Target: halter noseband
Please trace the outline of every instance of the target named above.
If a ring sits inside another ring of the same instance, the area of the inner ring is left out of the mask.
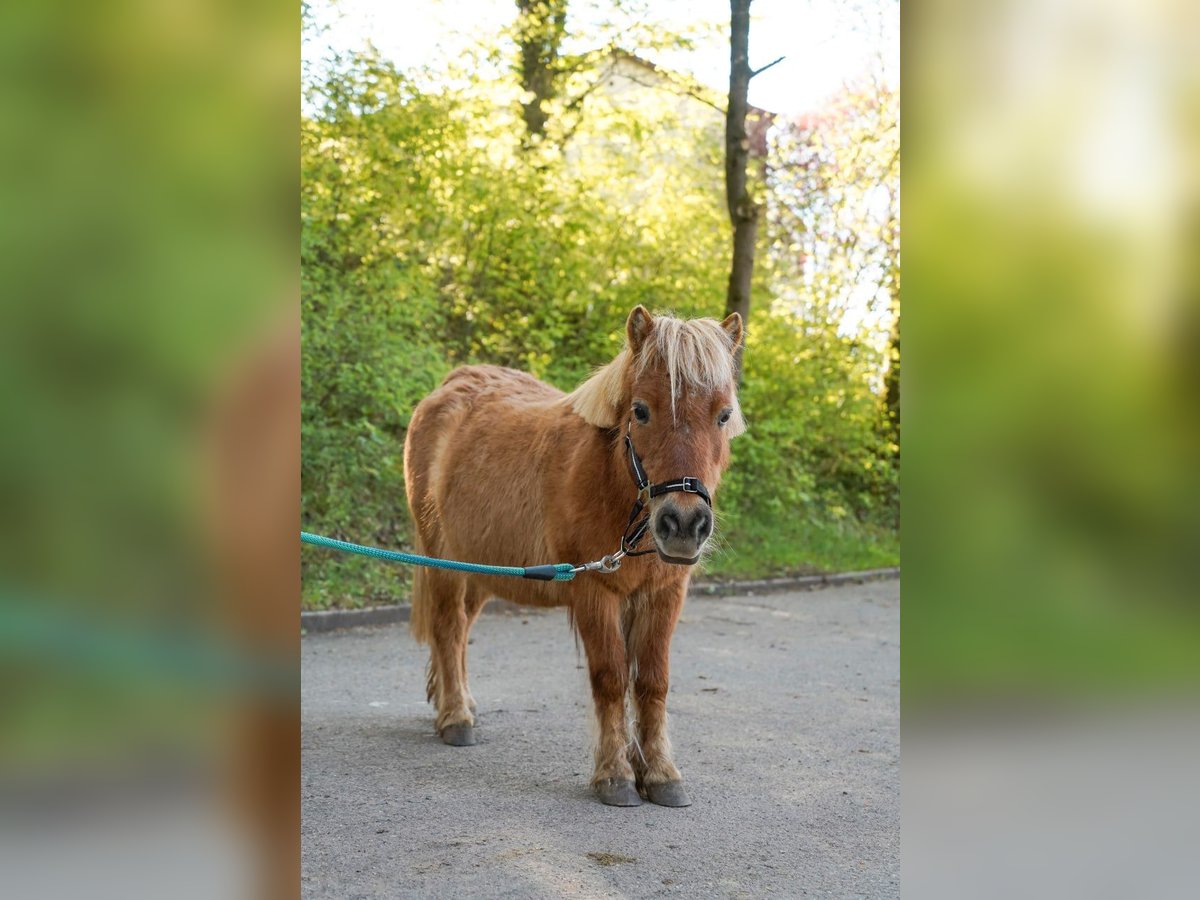
[[[649,512],[639,520],[639,516],[652,498],[671,492],[693,493],[701,497],[711,509],[712,505],[710,494],[700,479],[689,476],[682,477],[669,481],[652,484],[634,447],[630,431],[631,421],[624,437],[630,471],[638,491],[618,550],[596,561],[576,566],[573,572],[594,571],[609,573],[619,570],[623,557],[645,555],[655,551],[651,549],[638,551],[637,546],[649,528],[650,519]]]
[[[639,516],[652,498],[671,492],[697,493],[711,509],[712,505],[711,496],[700,479],[690,476],[681,477],[673,480],[652,484],[635,449],[628,427],[624,439],[631,474],[638,490],[638,495],[633,504],[626,529],[621,541],[621,556],[639,556],[654,552],[652,548],[639,551],[635,549],[648,529],[650,521],[649,512],[638,521]]]

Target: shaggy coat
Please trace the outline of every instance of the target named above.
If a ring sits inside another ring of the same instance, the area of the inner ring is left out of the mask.
[[[490,365],[458,368],[416,408],[405,444],[405,477],[420,554],[502,566],[594,561],[617,550],[637,491],[630,474],[623,439],[628,430],[652,482],[688,475],[700,478],[712,493],[729,461],[729,439],[744,429],[735,391],[734,352],[742,340],[741,318],[684,320],[650,314],[638,306],[627,320],[625,349],[569,395],[522,372]],[[593,784],[598,787],[630,783],[652,796],[652,786],[680,782],[667,737],[666,712],[670,639],[684,601],[691,567],[671,564],[654,554],[626,559],[615,574],[581,573],[572,582],[545,582],[417,568],[410,625],[414,636],[431,647],[428,687],[439,733],[469,734],[475,705],[467,684],[467,634],[487,599],[494,596],[530,606],[566,607],[586,652],[599,729]],[[673,493],[650,501],[652,517],[668,507],[681,515],[704,500],[693,494]],[[626,695],[632,700],[633,724],[626,722]],[[656,544],[653,526],[640,547]]]

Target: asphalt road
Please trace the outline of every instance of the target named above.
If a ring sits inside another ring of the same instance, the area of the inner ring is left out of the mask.
[[[604,807],[591,795],[590,702],[583,660],[561,611],[482,616],[471,634],[471,687],[479,705],[478,746],[452,749],[438,741],[424,696],[425,648],[415,645],[403,625],[305,637],[302,652],[303,763],[302,876],[305,897],[899,897],[899,581],[891,580],[798,593],[689,600],[673,644],[670,701],[675,756],[695,803],[686,809]]]

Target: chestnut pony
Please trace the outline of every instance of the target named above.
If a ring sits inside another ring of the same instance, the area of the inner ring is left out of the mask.
[[[651,482],[691,476],[713,492],[729,460],[729,440],[745,430],[736,395],[734,354],[744,335],[737,313],[722,321],[652,316],[640,305],[627,317],[625,349],[568,395],[522,372],[494,366],[461,366],[417,406],[409,427],[405,449],[405,478],[420,554],[463,561],[514,566],[597,560],[617,549],[639,491],[631,472],[627,433]],[[493,595],[534,607],[566,607],[586,653],[599,731],[592,784],[604,804],[637,806],[643,797],[666,806],[686,806],[690,801],[672,757],[666,722],[670,640],[684,601],[691,570],[712,533],[714,516],[703,494],[675,490],[648,499],[649,535],[641,544],[658,552],[629,558],[613,573],[583,572],[570,582],[532,581],[435,569],[417,569],[410,626],[416,639],[431,646],[427,694],[437,707],[436,729],[447,744],[472,745],[475,704],[467,684],[467,634],[486,601]],[[633,722],[626,726],[626,694],[631,695]]]

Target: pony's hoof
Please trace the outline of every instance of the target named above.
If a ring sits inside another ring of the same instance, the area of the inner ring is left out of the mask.
[[[612,806],[629,807],[641,805],[641,799],[632,780],[608,778],[595,783],[595,790],[602,803]]]
[[[470,724],[451,724],[443,728],[441,732],[441,738],[446,745],[457,746],[472,746],[476,744],[474,729]]]
[[[669,781],[645,785],[646,796],[649,801],[658,805],[677,808],[690,806],[692,801],[684,786],[682,781]]]

